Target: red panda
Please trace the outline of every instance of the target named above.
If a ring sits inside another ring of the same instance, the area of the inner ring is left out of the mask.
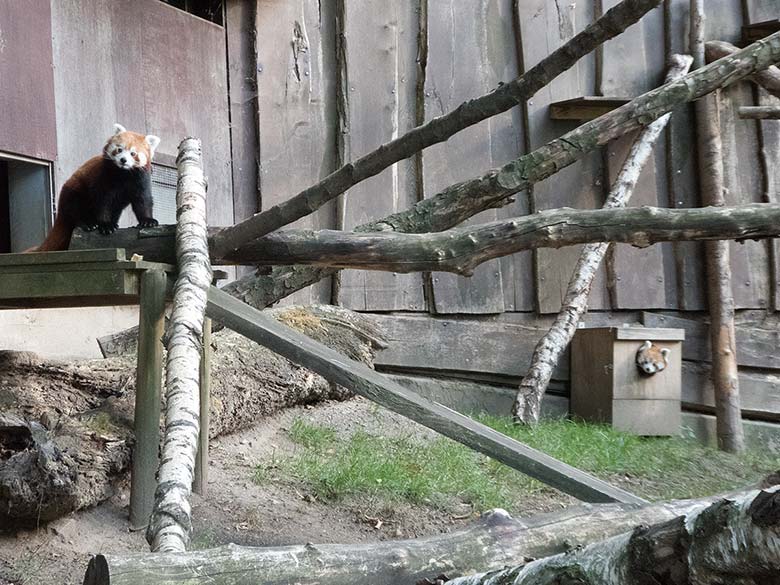
[[[636,354],[636,364],[641,373],[650,376],[665,369],[668,364],[668,356],[671,350],[667,348],[661,348],[648,340],[640,347]]]
[[[159,225],[152,215],[153,205],[151,190],[151,161],[160,140],[157,136],[140,134],[128,131],[119,124],[114,124],[114,133],[108,140],[103,149],[103,154],[90,159],[77,169],[64,184],[59,195],[57,213],[53,226],[43,244],[28,251],[48,251],[68,249],[73,231],[77,227],[90,231],[97,229],[102,234],[112,234],[118,227],[119,217],[124,209],[130,204],[141,228]]]

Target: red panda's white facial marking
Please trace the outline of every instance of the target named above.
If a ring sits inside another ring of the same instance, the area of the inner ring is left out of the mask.
[[[160,141],[158,137],[151,135],[146,136],[132,132],[128,132],[122,125],[114,124],[114,134],[108,141],[104,149],[104,155],[121,169],[128,170],[135,168],[146,168],[151,161],[155,150]]]

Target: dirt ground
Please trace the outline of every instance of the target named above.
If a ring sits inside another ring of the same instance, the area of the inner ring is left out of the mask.
[[[193,495],[194,548],[205,548],[227,543],[260,546],[308,543],[356,543],[390,539],[418,537],[458,529],[470,522],[469,510],[446,510],[408,505],[394,505],[391,510],[369,500],[348,500],[337,504],[319,502],[303,488],[275,482],[260,486],[252,480],[254,467],[291,454],[294,447],[286,432],[295,419],[301,417],[313,424],[326,425],[346,435],[361,428],[385,436],[414,433],[423,436],[434,432],[358,398],[345,401],[287,410],[249,429],[213,442],[210,451],[209,487],[205,497]],[[33,530],[0,536],[0,584],[68,585],[81,583],[90,555],[103,552],[142,552],[148,549],[142,532],[129,532],[127,524],[129,493],[126,483],[115,497],[95,508],[74,514]],[[524,502],[528,513],[557,509],[571,502],[568,497],[551,492]]]

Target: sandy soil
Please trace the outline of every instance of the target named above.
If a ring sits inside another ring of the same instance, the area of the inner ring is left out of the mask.
[[[354,499],[336,504],[319,502],[303,488],[275,483],[260,486],[251,480],[255,466],[290,454],[294,447],[285,432],[296,418],[301,417],[314,424],[328,425],[346,436],[359,429],[389,436],[402,434],[433,435],[432,431],[356,397],[348,401],[291,409],[263,421],[253,428],[215,441],[210,450],[209,489],[205,497],[193,495],[194,547],[205,548],[230,542],[254,546],[296,544],[311,542],[355,543],[400,538],[409,538],[450,531],[461,527],[470,521],[467,510],[444,510],[408,505],[386,508],[376,501]],[[90,555],[102,552],[140,552],[148,550],[143,533],[127,531],[128,487],[126,483],[114,498],[98,507],[68,516],[36,530],[0,535],[0,584],[68,585],[81,583]],[[553,510],[569,503],[569,498],[551,492],[523,503],[528,512]]]

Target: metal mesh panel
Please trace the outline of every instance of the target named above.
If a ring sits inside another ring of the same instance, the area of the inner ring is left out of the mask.
[[[154,216],[160,224],[176,224],[176,193],[177,171],[173,168],[153,163],[152,166],[152,193],[154,204]]]

